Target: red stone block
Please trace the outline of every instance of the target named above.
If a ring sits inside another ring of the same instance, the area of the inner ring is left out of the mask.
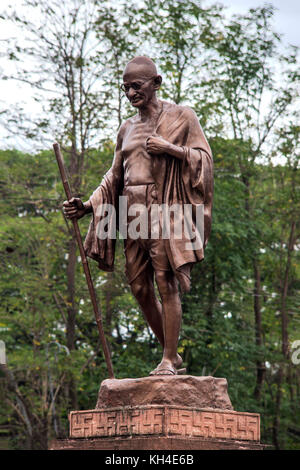
[[[124,407],[98,410],[78,411],[71,412],[69,417],[70,423],[70,439],[83,438],[129,436],[161,436],[196,437],[218,439],[231,439],[253,441],[260,442],[260,418],[258,414],[237,412],[225,410],[201,409],[174,406],[150,405],[142,407]]]

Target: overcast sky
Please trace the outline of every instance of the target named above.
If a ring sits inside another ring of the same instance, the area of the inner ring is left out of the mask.
[[[274,17],[274,26],[276,31],[282,34],[285,42],[286,43],[300,46],[300,0],[274,0],[270,1],[256,0],[221,0],[220,3],[228,7],[228,13],[245,13],[250,8],[264,5],[265,3],[272,4],[277,10]]]
[[[227,14],[230,15],[237,13],[245,13],[249,8],[262,6],[266,3],[270,3],[274,5],[277,10],[274,16],[274,29],[278,32],[283,35],[283,40],[285,44],[291,44],[300,46],[300,36],[299,32],[300,26],[300,0],[275,0],[268,2],[261,0],[220,0],[219,3],[223,4],[226,8]],[[2,81],[0,85],[0,111],[9,105],[13,106],[16,103],[24,103],[25,109],[29,109],[32,115],[38,112],[38,105],[31,99],[31,89],[29,85],[25,85],[14,81],[8,82]],[[17,31],[0,19],[0,38],[2,51],[5,44],[5,39],[11,35],[15,36]],[[18,7],[25,1],[23,0],[0,0],[0,18],[3,10],[11,3]],[[5,148],[8,144],[4,140],[5,131],[0,123],[0,148]],[[0,69],[8,71],[12,65],[5,62],[3,56],[0,65]],[[209,5],[218,1],[216,0],[205,0],[203,5]],[[13,144],[19,146],[17,141],[14,137]],[[49,5],[51,5],[51,0],[49,0]]]

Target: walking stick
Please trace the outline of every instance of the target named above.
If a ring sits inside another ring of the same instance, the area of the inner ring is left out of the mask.
[[[110,354],[104,333],[102,322],[102,318],[99,309],[93,284],[87,259],[84,250],[80,230],[78,224],[77,218],[72,218],[75,233],[80,253],[84,271],[94,311],[96,321],[103,350],[109,375],[109,378],[114,378],[113,369]],[[65,168],[64,163],[63,157],[61,153],[59,144],[54,142],[53,146],[60,172],[61,177],[66,195],[66,196],[69,201],[72,197],[72,195]]]

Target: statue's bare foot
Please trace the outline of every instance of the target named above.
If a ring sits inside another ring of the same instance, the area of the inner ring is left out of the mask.
[[[163,359],[161,362],[149,375],[177,375],[178,371],[178,370],[182,364],[183,360],[179,354],[177,354],[177,356],[176,360],[172,362],[171,360]],[[180,369],[180,372],[186,370],[184,369]]]
[[[177,374],[177,370],[176,369],[173,365],[171,361],[167,360],[162,360],[161,363],[148,375],[175,375]]]
[[[183,362],[183,360],[181,356],[177,353],[176,369],[179,369],[181,366]]]

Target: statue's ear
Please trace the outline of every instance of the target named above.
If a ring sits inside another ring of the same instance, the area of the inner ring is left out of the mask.
[[[162,81],[162,77],[159,75],[157,75],[154,79],[153,84],[154,82],[154,89],[157,90],[160,88]]]

